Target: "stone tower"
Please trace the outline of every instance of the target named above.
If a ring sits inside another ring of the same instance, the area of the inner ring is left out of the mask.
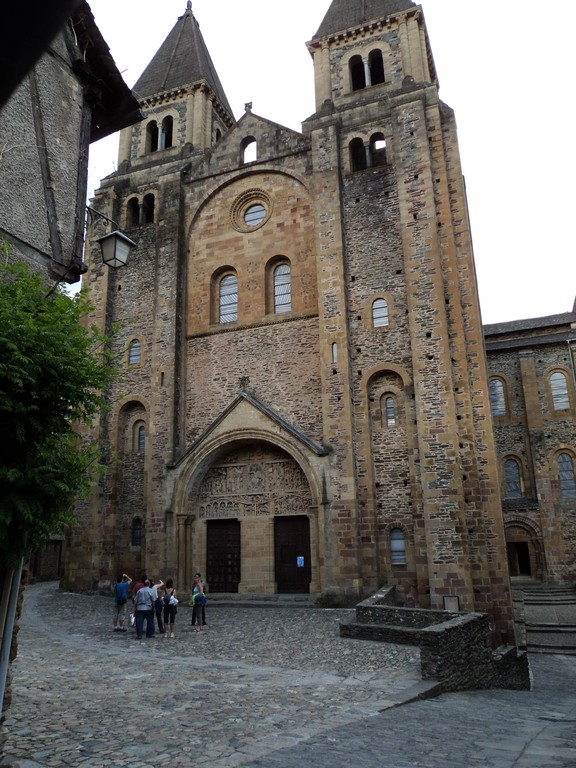
[[[68,551],[65,581],[72,587],[92,587],[131,567],[175,578],[186,590],[196,569],[204,573],[213,591],[254,593],[307,592],[356,597],[393,583],[423,607],[488,611],[501,632],[511,631],[511,602],[472,246],[453,110],[442,103],[422,8],[409,0],[335,0],[308,46],[314,62],[316,110],[298,133],[256,115],[249,108],[236,123],[189,5],[135,87],[148,118],[122,133],[118,172],[103,181],[94,206],[110,213],[139,245],[126,271],[106,275],[93,263],[89,274],[96,319],[105,328],[119,328],[114,340],[124,377],[109,394],[111,408],[93,428],[109,449],[109,462],[91,499],[79,509],[81,524]]]

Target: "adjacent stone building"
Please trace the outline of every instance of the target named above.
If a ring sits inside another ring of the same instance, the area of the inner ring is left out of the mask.
[[[114,343],[123,377],[109,394],[110,408],[93,427],[108,448],[108,460],[92,498],[79,507],[80,528],[72,532],[66,552],[64,586],[74,589],[105,589],[119,570],[175,578],[182,592],[189,588],[194,571],[201,570],[213,592],[306,593],[353,599],[392,583],[422,607],[486,611],[503,634],[512,631],[510,586],[500,488],[500,458],[493,431],[485,353],[466,200],[453,111],[442,101],[422,7],[409,0],[334,0],[308,46],[314,63],[316,110],[298,133],[252,113],[251,106],[235,121],[190,4],[133,89],[148,117],[121,132],[118,171],[103,180],[94,200],[139,246],[126,270],[111,273],[92,263],[87,278],[95,307],[94,320],[107,330],[117,327]]]
[[[576,429],[575,414],[576,394],[575,383],[576,305],[574,311],[548,317],[485,326],[485,333],[489,372],[489,387],[495,432],[510,571],[513,582],[531,580],[556,584],[576,582],[576,498],[575,467]]]

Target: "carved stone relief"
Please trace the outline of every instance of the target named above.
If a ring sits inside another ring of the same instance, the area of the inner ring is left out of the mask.
[[[303,514],[307,513],[313,502],[306,476],[296,462],[284,452],[273,448],[267,449],[261,446],[252,446],[229,454],[222,458],[208,470],[200,486],[195,499],[191,497],[190,502],[198,509],[198,519],[214,519]]]

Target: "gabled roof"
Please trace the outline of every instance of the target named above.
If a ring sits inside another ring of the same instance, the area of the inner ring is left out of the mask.
[[[418,5],[411,0],[333,0],[331,5],[314,38],[325,37],[368,22],[377,20],[412,8]]]
[[[189,85],[204,80],[212,90],[221,104],[233,119],[233,114],[201,33],[199,25],[192,12],[191,0],[188,0],[186,11],[178,20],[172,30],[134,86],[132,91],[141,100],[169,90]]]

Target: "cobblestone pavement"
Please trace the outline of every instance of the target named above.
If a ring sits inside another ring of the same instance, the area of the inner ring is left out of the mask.
[[[418,652],[412,648],[339,638],[338,621],[351,616],[350,611],[274,606],[208,605],[208,626],[203,633],[191,632],[189,608],[180,607],[175,639],[159,636],[138,643],[133,632],[113,633],[111,625],[112,599],[62,593],[54,583],[33,585],[26,589],[18,657],[14,665],[14,702],[4,727],[7,737],[1,763],[18,768],[123,766],[133,768],[210,766],[214,768],[296,768],[385,767],[398,768],[576,768],[576,656],[532,656],[531,661],[535,684],[532,692],[490,691],[447,694],[431,699],[417,699],[433,686],[420,680]]]

